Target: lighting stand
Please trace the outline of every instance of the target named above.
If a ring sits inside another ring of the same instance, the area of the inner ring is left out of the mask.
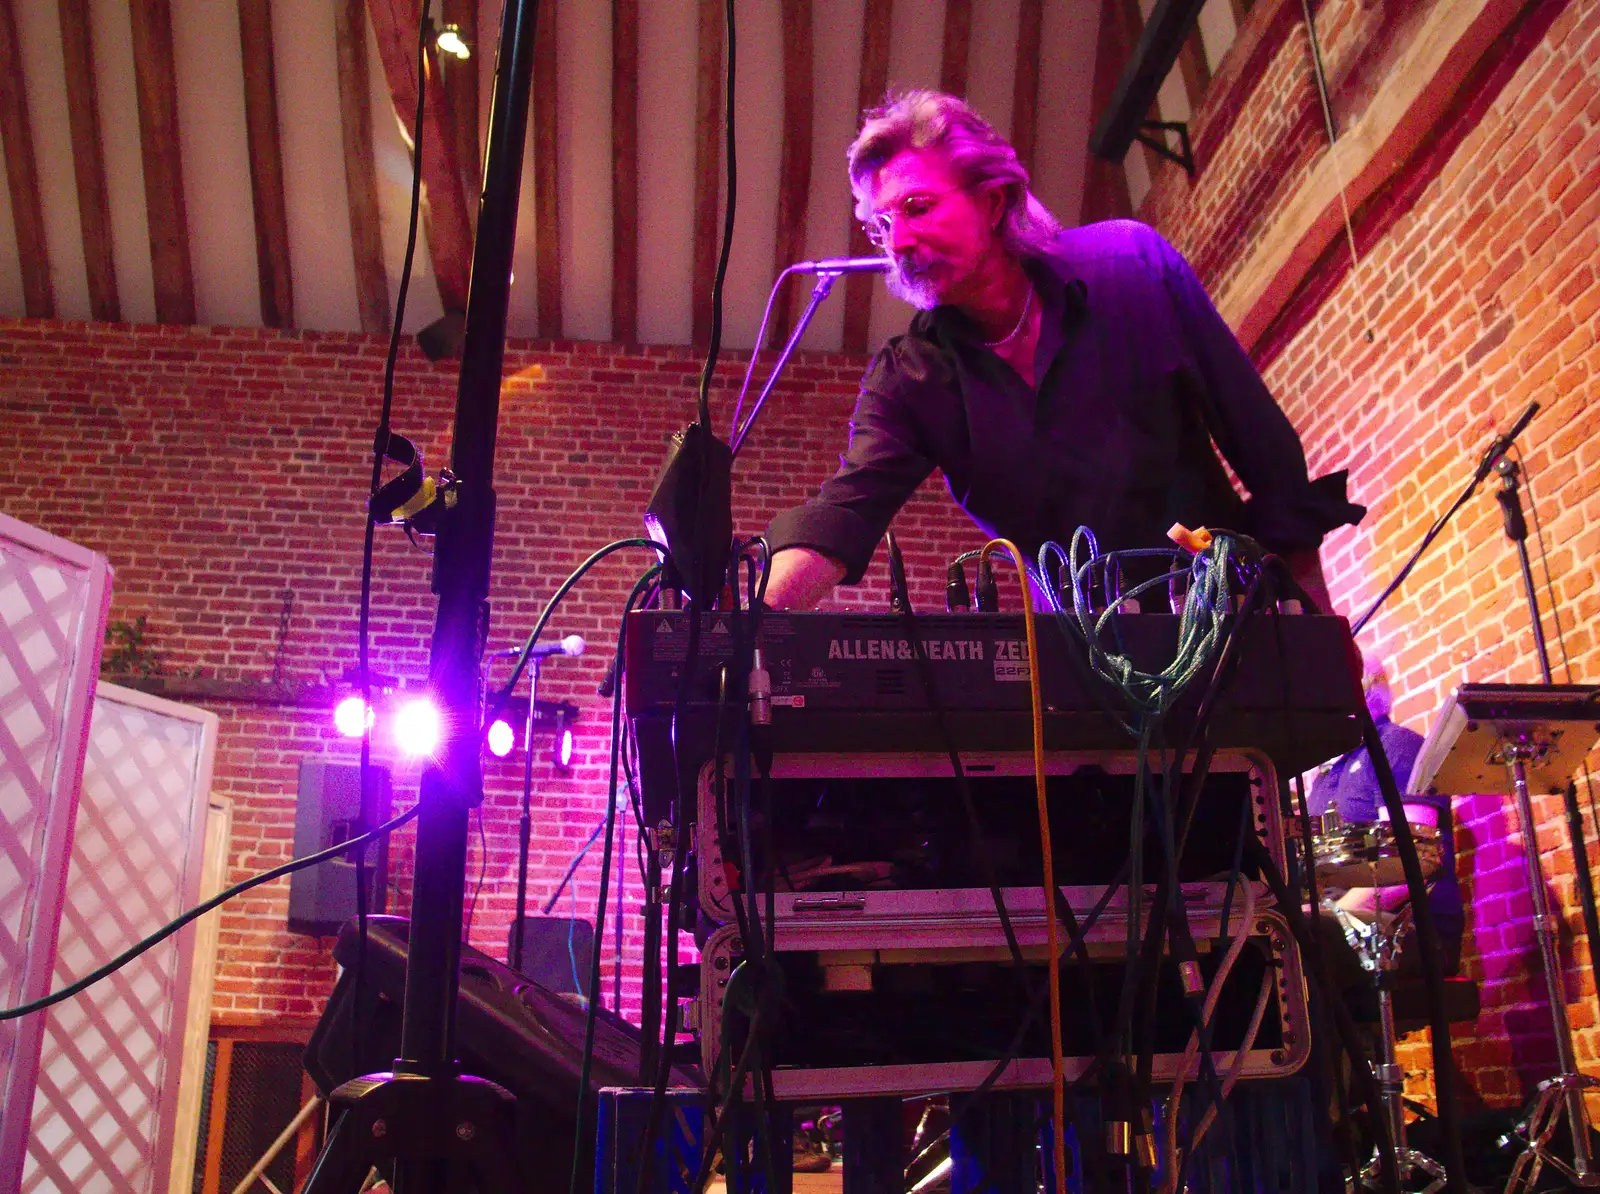
[[[373,1165],[393,1166],[396,1194],[438,1194],[466,1186],[469,1169],[481,1194],[510,1194],[522,1188],[511,1145],[515,1097],[492,1082],[458,1073],[454,1041],[469,809],[482,803],[478,691],[494,532],[493,467],[513,244],[528,116],[537,0],[508,0],[503,9],[452,441],[457,501],[440,515],[434,557],[433,588],[439,599],[431,647],[430,683],[447,731],[440,758],[421,777],[412,913],[405,981],[400,1055],[393,1070],[344,1082],[329,1098],[338,1120],[305,1188],[308,1194],[356,1194]]]

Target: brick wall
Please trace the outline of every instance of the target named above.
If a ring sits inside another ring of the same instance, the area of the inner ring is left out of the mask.
[[[1573,680],[1600,679],[1596,558],[1600,550],[1600,347],[1595,341],[1600,302],[1600,8],[1589,3],[1529,3],[1452,105],[1451,118],[1431,133],[1421,156],[1355,218],[1360,269],[1351,272],[1342,237],[1306,285],[1316,296],[1261,348],[1268,383],[1303,436],[1313,473],[1348,467],[1353,497],[1371,508],[1362,525],[1332,534],[1322,552],[1333,595],[1347,614],[1364,609],[1466,482],[1484,445],[1533,399],[1543,407],[1522,442],[1534,506],[1543,521],[1549,568]],[[1490,486],[1464,508],[1405,586],[1364,633],[1362,647],[1393,666],[1397,720],[1423,731],[1461,680],[1532,682],[1539,677],[1514,551],[1505,538]],[[1215,292],[1272,226],[1272,216],[1323,144],[1316,104],[1304,27],[1278,20],[1261,84],[1249,92],[1198,180],[1166,167],[1140,213],[1191,254]],[[1473,1096],[1490,1105],[1519,1101],[1554,1066],[1519,840],[1505,799],[1478,795],[1457,800],[1459,867],[1469,911],[1465,972],[1480,983],[1484,1012],[1477,1024],[1456,1026],[1456,1054]],[[1423,5],[1329,0],[1318,7],[1318,23],[1337,111],[1358,113]],[[1569,1006],[1585,1068],[1598,1071],[1594,982],[1573,890],[1573,863],[1557,798],[1538,800],[1539,852],[1561,911]],[[1536,542],[1531,543],[1558,681],[1567,675]],[[1409,1070],[1426,1070],[1425,1034],[1403,1054]],[[1250,20],[1273,20],[1274,5],[1257,5]]]
[[[384,341],[360,336],[23,322],[0,323],[0,451],[14,479],[2,503],[7,513],[108,554],[116,570],[112,619],[148,616],[147,634],[169,668],[221,679],[336,678],[354,662],[363,504],[381,388]],[[525,634],[559,581],[598,545],[641,532],[640,514],[670,433],[689,419],[701,361],[687,349],[633,351],[585,344],[514,344],[507,356],[496,474],[500,503],[492,595],[496,646]],[[648,560],[637,551],[603,562],[563,605],[551,630],[588,638],[588,655],[547,665],[541,696],[580,703],[574,774],[560,778],[542,758],[536,766],[529,902],[540,907],[604,809],[611,705],[595,695],[628,589]],[[298,760],[356,757],[322,712],[224,703],[214,789],[235,802],[230,882],[290,858]],[[776,510],[807,498],[835,461],[863,362],[856,357],[802,356],[737,464],[737,529],[756,534]],[[222,1019],[316,1015],[333,982],[328,944],[286,932],[287,879],[255,890],[224,910],[215,1012]],[[428,589],[428,560],[394,530],[378,536],[372,644],[375,670],[416,681],[425,677],[434,603]],[[514,904],[521,761],[489,762],[483,824],[488,856],[470,939],[501,957]],[[896,520],[921,607],[943,606],[942,560],[982,541],[934,479]],[[408,348],[397,371],[394,427],[416,437],[432,469],[444,462],[456,387],[453,367],[431,364]],[[374,749],[394,769],[398,808],[414,799],[418,767],[397,758],[381,732]],[[856,607],[884,609],[887,573],[879,559],[864,585],[840,597]],[[592,919],[600,850],[578,871],[577,909]],[[714,409],[725,422],[742,361],[729,360],[718,380]],[[398,911],[407,907],[411,827],[397,836]],[[468,871],[474,885],[483,859],[474,822]],[[637,908],[641,889],[630,864],[625,906]],[[278,634],[287,591],[294,596],[280,652]],[[636,974],[627,974],[630,1007],[637,1003]]]

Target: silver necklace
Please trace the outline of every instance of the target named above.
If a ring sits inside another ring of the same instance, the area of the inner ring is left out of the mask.
[[[1015,339],[1022,330],[1030,313],[1034,290],[1030,285],[1022,312],[1017,323],[1009,333],[1002,338],[992,341],[984,341],[983,345],[991,349],[1000,347]]]

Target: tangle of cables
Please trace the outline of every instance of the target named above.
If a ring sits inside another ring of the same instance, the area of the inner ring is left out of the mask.
[[[1091,669],[1120,692],[1137,720],[1162,717],[1178,694],[1211,663],[1227,636],[1227,616],[1233,611],[1230,577],[1250,561],[1259,560],[1265,551],[1253,539],[1227,531],[1212,532],[1211,543],[1198,553],[1180,549],[1139,549],[1101,553],[1092,531],[1079,526],[1066,553],[1055,542],[1046,542],[1039,550],[1035,582],[1052,601],[1058,624],[1070,639],[1083,643]],[[1137,602],[1144,593],[1161,590],[1173,601],[1179,582],[1185,582],[1176,653],[1168,664],[1155,673],[1139,670],[1127,654],[1106,644],[1107,635],[1116,638],[1116,617],[1130,601]],[[1152,558],[1173,561],[1166,572],[1120,592],[1121,574],[1125,561]],[[1059,585],[1048,583],[1052,575],[1059,577]]]

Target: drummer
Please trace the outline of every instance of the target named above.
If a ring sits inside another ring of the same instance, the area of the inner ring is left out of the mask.
[[[1403,795],[1407,822],[1437,827],[1442,850],[1441,867],[1430,888],[1429,905],[1438,934],[1444,973],[1451,976],[1459,972],[1464,915],[1456,872],[1449,798],[1407,792],[1407,782],[1423,743],[1422,735],[1391,721],[1392,693],[1382,664],[1368,659],[1363,666],[1363,689],[1390,767]],[[1309,797],[1310,811],[1315,818],[1333,807],[1344,824],[1367,823],[1388,819],[1383,797],[1365,745],[1327,765],[1317,777]],[[1409,896],[1406,886],[1352,888],[1338,897],[1338,907],[1369,921],[1380,911],[1391,913],[1402,907]],[[1409,931],[1400,952],[1400,973],[1420,974],[1420,960]],[[1335,950],[1335,959],[1349,951],[1348,966],[1336,962],[1337,969],[1357,982],[1362,977],[1352,951]]]

